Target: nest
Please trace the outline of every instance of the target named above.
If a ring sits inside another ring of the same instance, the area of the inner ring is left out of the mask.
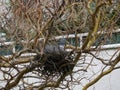
[[[73,57],[69,54],[70,53],[64,50],[64,49],[57,46],[49,45],[47,45],[45,49],[43,57],[40,56],[42,55],[36,55],[34,59],[34,63],[35,62],[38,64],[34,66],[36,66],[36,70],[40,72],[45,75],[61,74],[64,74],[68,72],[72,71],[72,70],[74,66],[72,63],[73,61]]]

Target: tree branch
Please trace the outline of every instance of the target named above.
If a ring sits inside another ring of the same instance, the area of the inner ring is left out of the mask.
[[[98,81],[104,76],[110,73],[114,70],[115,65],[120,62],[120,54],[119,54],[114,61],[113,64],[108,70],[101,72],[101,74],[97,76],[94,80],[85,85],[82,90],[87,90],[87,89]]]

